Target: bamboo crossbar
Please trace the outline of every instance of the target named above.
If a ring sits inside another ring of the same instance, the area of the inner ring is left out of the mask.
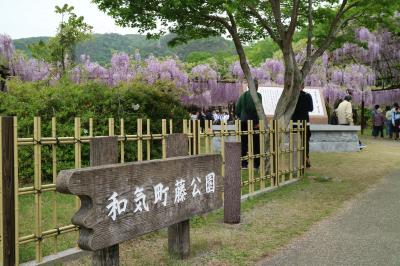
[[[269,186],[274,187],[293,178],[299,178],[304,174],[306,130],[306,122],[291,122],[287,128],[281,126],[275,121],[269,121],[267,128],[262,120],[258,124],[253,121],[241,122],[237,120],[232,126],[222,123],[217,131],[213,125],[213,121],[204,121],[204,125],[198,120],[183,120],[181,131],[174,127],[173,120],[161,120],[161,132],[154,132],[150,119],[137,119],[136,123],[135,132],[127,132],[128,125],[124,119],[116,120],[111,117],[108,121],[108,136],[116,136],[119,144],[120,162],[152,160],[152,149],[159,145],[161,158],[166,158],[166,136],[180,131],[188,137],[189,147],[188,154],[205,154],[219,152],[224,156],[224,142],[232,140],[245,140],[248,148],[247,153],[241,156],[242,163],[247,163],[247,169],[242,169],[242,195],[262,190]],[[51,119],[50,135],[46,136],[42,134],[42,122],[40,117],[34,117],[33,122],[33,133],[31,137],[19,136],[17,118],[14,119],[15,153],[15,208],[16,224],[19,225],[18,216],[23,218],[24,214],[20,212],[18,205],[21,196],[31,196],[34,200],[34,215],[31,232],[21,236],[17,225],[15,234],[17,241],[15,248],[17,263],[20,256],[20,248],[25,249],[25,244],[34,243],[36,262],[41,262],[44,255],[42,240],[54,241],[52,247],[52,255],[61,251],[59,235],[72,234],[78,232],[79,228],[60,219],[57,215],[57,210],[61,208],[57,201],[56,180],[61,161],[56,152],[66,146],[73,147],[72,151],[74,158],[70,165],[76,168],[80,168],[84,165],[82,149],[86,151],[92,138],[102,136],[95,136],[93,119],[89,118],[85,125],[86,129],[81,128],[82,122],[80,118],[74,118],[73,136],[60,136],[60,125],[55,118]],[[27,160],[32,160],[33,164],[32,176],[23,176],[29,180],[23,187],[18,173],[27,169],[20,169],[19,161],[20,149],[27,147],[32,147],[33,155]],[[43,215],[44,193],[52,196],[45,201],[50,201],[51,211],[50,223],[51,229],[43,228]],[[43,169],[42,163],[45,155],[51,159],[46,165],[51,167],[50,176],[42,177]],[[79,208],[80,201],[76,197],[75,208]],[[134,149],[133,154],[127,152],[127,148]],[[223,175],[225,159],[223,156],[222,173]],[[0,248],[4,241],[0,235]],[[215,141],[219,141],[220,145],[215,147]],[[242,127],[245,122],[246,128]],[[2,175],[0,166],[0,177]]]

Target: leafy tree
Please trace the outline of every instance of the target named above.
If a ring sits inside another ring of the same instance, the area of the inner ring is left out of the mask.
[[[262,107],[256,95],[254,83],[243,45],[246,42],[269,37],[277,44],[282,52],[285,66],[285,77],[284,89],[275,112],[275,117],[284,123],[288,123],[294,110],[300,90],[304,86],[304,81],[316,60],[336,41],[347,35],[350,29],[361,24],[370,28],[391,24],[394,12],[400,9],[400,2],[389,0],[376,1],[364,0],[331,0],[327,1],[313,0],[304,1],[296,0],[229,0],[200,1],[152,0],[120,0],[116,1],[104,0],[94,0],[100,8],[115,18],[120,25],[140,28],[144,32],[158,30],[160,22],[163,27],[156,35],[161,35],[168,30],[178,35],[172,43],[185,42],[192,39],[229,34],[235,45],[242,69],[247,80],[259,117],[265,117]],[[304,30],[307,34],[307,50],[304,62],[297,62],[292,44],[296,30]]]
[[[191,52],[186,58],[186,62],[190,63],[194,63],[196,64],[201,63],[205,61],[213,56],[211,53],[207,52],[202,52],[194,51],[196,52]]]
[[[48,39],[47,43],[41,40],[39,42],[28,45],[30,52],[34,58],[39,59],[56,64],[61,63],[61,73],[64,74],[67,64],[75,61],[75,51],[77,44],[91,37],[91,32],[92,26],[91,26],[84,22],[84,16],[77,16],[73,11],[75,7],[65,4],[61,7],[55,6],[55,12],[61,15],[61,21],[58,27],[56,36]]]

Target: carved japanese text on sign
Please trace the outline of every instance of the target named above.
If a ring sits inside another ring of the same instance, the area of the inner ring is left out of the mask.
[[[201,214],[222,207],[222,187],[223,181],[220,175],[221,169],[221,155],[199,155],[132,163],[94,167],[60,172],[57,182],[57,190],[61,192],[80,196],[82,202],[81,208],[71,221],[81,228],[79,246],[86,250],[96,250],[114,245],[146,233],[163,228],[188,219],[197,214]]]

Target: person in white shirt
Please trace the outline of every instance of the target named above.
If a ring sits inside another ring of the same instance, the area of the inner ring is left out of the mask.
[[[344,99],[339,105],[336,111],[338,119],[338,124],[341,125],[354,125],[352,109],[351,100],[352,99],[350,95],[346,95]]]

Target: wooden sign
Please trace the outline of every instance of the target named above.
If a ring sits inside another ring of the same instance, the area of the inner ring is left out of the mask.
[[[221,176],[221,168],[222,160],[220,155],[200,155],[196,156],[187,156],[141,162],[108,165],[72,170],[61,171],[57,180],[57,192],[78,195],[81,200],[81,208],[72,219],[72,223],[80,227],[79,247],[85,250],[99,250],[125,241],[146,233],[160,229],[189,219],[195,215],[209,212],[222,207],[222,198],[223,180]]]

